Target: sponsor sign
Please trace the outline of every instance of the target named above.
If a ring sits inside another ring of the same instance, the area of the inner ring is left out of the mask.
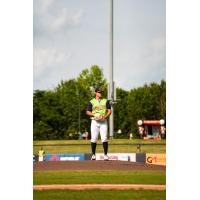
[[[44,156],[39,156],[38,162],[39,160],[39,162],[44,161]]]
[[[83,160],[91,160],[92,154],[93,153],[87,153],[89,154],[85,154],[85,159]]]
[[[33,155],[33,162],[38,162],[38,160],[39,156],[37,155]]]
[[[65,161],[80,160],[84,160],[84,154],[46,154],[45,159],[47,161]]]
[[[60,159],[58,154],[46,154],[45,156],[45,160],[48,161],[59,161]]]
[[[151,164],[162,165],[166,165],[166,154],[146,154],[146,163]]]
[[[108,154],[109,160],[116,160],[125,161],[136,162],[136,154],[134,153],[110,153]],[[96,155],[96,160],[104,160],[104,154],[98,153]]]
[[[63,156],[65,157],[60,157],[60,161],[69,161],[80,160],[80,157],[78,156],[73,156],[75,157],[69,156]]]
[[[146,161],[146,154],[144,153],[136,153],[136,162],[140,162],[145,163]]]

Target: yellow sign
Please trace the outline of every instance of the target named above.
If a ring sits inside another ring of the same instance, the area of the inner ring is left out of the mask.
[[[162,165],[166,165],[166,154],[146,154],[146,163],[151,164]]]

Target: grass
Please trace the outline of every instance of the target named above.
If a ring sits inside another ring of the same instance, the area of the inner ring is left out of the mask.
[[[69,146],[65,145],[67,146],[46,146],[44,147],[46,154],[61,153],[91,153],[91,149],[90,145],[85,145],[83,146],[79,145],[73,146]],[[134,153],[138,152],[137,148],[136,146],[128,145],[115,145],[109,144],[109,153]],[[145,146],[141,146],[141,152],[146,153],[164,153],[166,152],[166,148],[165,145],[146,146],[145,144]],[[98,143],[97,146],[96,153],[102,153],[103,151],[103,149],[102,144]],[[42,147],[38,146],[34,146],[33,151],[34,154],[37,154],[39,150]]]
[[[155,143],[157,144],[164,143],[164,145],[141,145],[141,152],[146,153],[165,153],[166,149],[165,140],[156,141],[150,140],[146,140],[136,139],[132,140],[124,139],[114,139],[109,141],[109,152],[112,153],[120,153],[118,152],[127,153],[133,153],[138,152],[137,147],[137,146],[130,144],[136,144],[141,143],[148,144]],[[51,140],[49,141],[34,141],[33,144],[36,145],[41,145],[41,146],[34,146],[33,149],[33,154],[37,154],[39,149],[40,149],[42,145],[47,145],[49,144],[53,145],[58,144],[67,144],[63,146],[44,146],[45,151],[47,154],[54,153],[89,153],[91,152],[90,145],[90,141],[88,140]],[[98,142],[97,149],[96,153],[102,153],[103,149],[100,139]],[[74,146],[70,146],[69,144],[75,144]],[[120,145],[120,144],[124,144],[125,143],[128,145]],[[117,144],[119,145],[111,145],[113,144]],[[85,145],[80,145],[82,144],[87,144]]]
[[[124,184],[165,184],[166,182],[165,178],[166,176],[166,172],[160,171],[93,171],[85,170],[67,171],[61,170],[63,171],[34,171],[33,174],[33,181],[34,185],[47,184],[76,184],[97,183],[103,183]]]
[[[166,184],[166,172],[160,171],[93,171],[79,170],[73,171],[69,171],[64,170],[60,171],[33,171],[33,185],[48,184],[73,184],[100,183],[127,184]],[[129,200],[147,200],[151,199],[158,200],[166,200],[166,191],[146,190],[81,190],[77,191],[71,190],[51,190],[37,191],[33,190],[33,200],[69,200],[67,199],[74,200],[103,200],[120,200],[124,199]],[[49,147],[51,146],[45,147],[47,153],[53,152],[51,153],[82,152],[90,152],[90,145],[82,146],[65,146],[55,147],[57,146]],[[133,148],[137,147],[129,145],[125,146],[115,146],[109,145],[109,152],[132,152]],[[63,143],[68,144],[84,144],[82,143],[90,144],[90,141],[35,141],[34,143],[40,144],[49,143],[59,144]],[[142,150],[146,151],[159,153],[159,152],[165,151],[165,145],[163,146],[142,146]],[[130,143],[134,141],[126,140],[118,140],[116,141],[111,141],[108,143],[112,144],[113,142],[118,143]],[[97,151],[102,152],[102,145],[98,145]],[[141,141],[148,143],[157,142],[161,142],[159,141]],[[34,151],[39,150],[39,147],[34,147]]]
[[[156,200],[165,200],[166,198],[166,191],[143,190],[86,190],[82,191],[64,190],[46,190],[42,191],[34,191],[33,194],[33,200],[62,200],[69,200],[67,199],[74,200],[89,200],[87,199],[94,200],[114,200],[112,199],[119,200],[147,200],[151,199]]]
[[[38,145],[43,144],[89,144],[90,142],[90,140],[41,140],[39,141],[33,141],[33,144],[40,144]],[[110,144],[115,143],[128,143],[132,144],[137,143],[165,143],[166,141],[165,139],[159,140],[151,140],[135,139],[130,140],[128,139],[111,139],[113,140],[109,140],[109,142]],[[100,143],[100,140],[99,141]]]

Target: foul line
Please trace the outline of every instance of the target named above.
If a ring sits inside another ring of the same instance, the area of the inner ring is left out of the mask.
[[[154,190],[166,190],[166,185],[153,185],[135,184],[56,184],[54,185],[33,185],[33,190],[78,190],[95,189],[99,189],[108,190],[112,189],[121,190],[132,189],[139,190],[137,189]]]

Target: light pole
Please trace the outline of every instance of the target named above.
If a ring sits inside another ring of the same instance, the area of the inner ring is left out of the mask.
[[[112,108],[112,113],[109,119],[109,131],[110,139],[114,138],[113,137],[114,118],[114,110],[113,106],[114,96],[114,92],[113,75],[113,0],[110,0],[110,58],[109,75],[109,86],[108,99],[110,99]]]
[[[76,92],[78,99],[78,125],[79,135],[81,133],[80,130],[80,96],[78,87],[76,87]]]
[[[79,127],[79,135],[81,133],[80,130],[80,95],[78,96],[79,102],[79,121],[78,119]]]

